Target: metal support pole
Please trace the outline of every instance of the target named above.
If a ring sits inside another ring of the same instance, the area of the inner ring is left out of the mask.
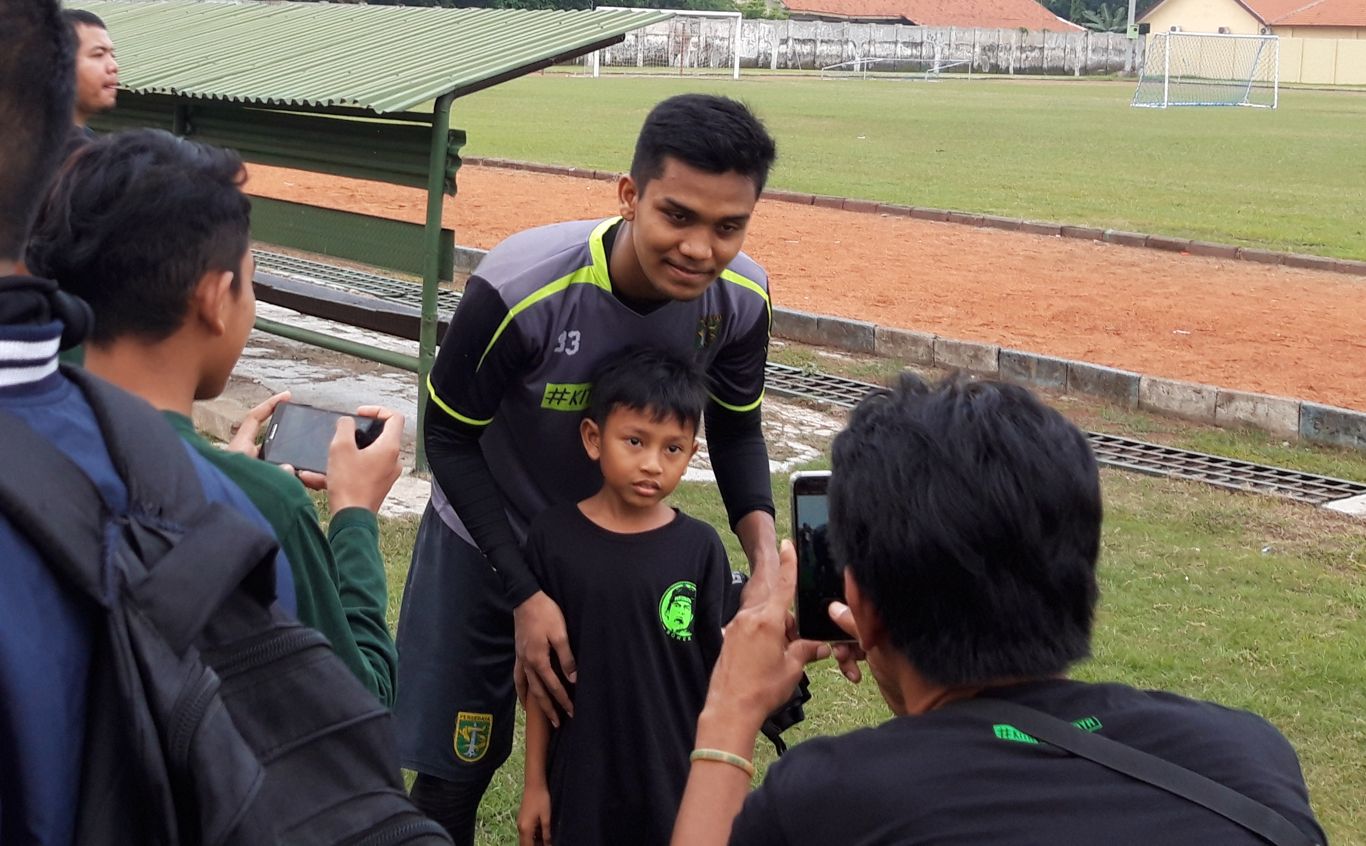
[[[299,327],[292,326],[257,316],[254,326],[258,330],[289,339],[415,373],[419,371],[419,361],[414,357],[397,352]]]
[[[1172,33],[1167,33],[1164,43],[1164,69],[1163,92],[1163,99],[1162,108],[1168,107],[1169,103],[1170,69],[1170,60],[1172,48],[1172,44],[1171,39]]]
[[[189,105],[185,103],[181,102],[175,105],[173,112],[173,134],[180,137],[184,137],[188,134],[189,128]]]
[[[425,453],[425,414],[428,398],[428,380],[434,359],[437,342],[438,317],[437,310],[437,293],[440,282],[440,244],[451,107],[455,95],[449,93],[439,96],[434,106],[429,164],[426,218],[423,242],[423,281],[418,364],[418,419],[415,469],[424,472],[427,468]]]
[[[741,16],[735,19],[734,31],[732,43],[733,65],[732,77],[738,80],[740,77],[740,55],[742,26],[743,20]]]

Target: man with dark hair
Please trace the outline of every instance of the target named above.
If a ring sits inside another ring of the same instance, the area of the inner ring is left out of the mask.
[[[770,313],[766,273],[740,249],[774,156],[774,143],[758,120],[740,103],[721,97],[690,94],[667,99],[650,112],[639,137],[631,170],[618,184],[620,217],[547,226],[514,235],[490,252],[470,279],[433,368],[426,422],[426,446],[434,477],[432,498],[419,530],[400,617],[398,718],[402,761],[419,774],[412,793],[418,805],[448,826],[457,843],[472,843],[477,805],[493,774],[510,752],[514,718],[514,689],[555,724],[557,703],[572,719],[573,703],[552,668],[551,650],[571,682],[576,668],[560,609],[540,588],[518,549],[530,521],[550,505],[583,500],[599,488],[603,478],[580,446],[579,415],[587,405],[594,369],[633,345],[652,344],[696,362],[708,373],[711,394],[706,412],[709,452],[731,523],[755,572],[776,569],[776,545],[767,455],[760,424]],[[492,729],[490,741],[476,750],[454,747],[450,740],[462,721],[478,720]]]
[[[240,188],[247,176],[238,154],[150,129],[111,135],[94,142],[64,168],[35,225],[28,253],[30,265],[91,305],[96,325],[86,343],[86,369],[150,401],[195,451],[239,486],[269,521],[294,572],[300,621],[322,632],[347,667],[386,705],[392,704],[395,649],[386,623],[387,583],[379,545],[377,512],[400,471],[399,452],[404,417],[372,406],[360,412],[385,419],[382,435],[366,449],[356,447],[353,420],[344,417],[329,451],[326,477],[314,480],[327,488],[332,516],[326,534],[300,478],[254,457],[254,433],[284,394],[255,410],[242,453],[216,448],[196,432],[190,418],[193,402],[221,394],[248,338],[255,317],[249,225],[250,203]]]
[[[82,392],[57,369],[57,351],[79,343],[91,324],[90,309],[49,281],[24,274],[20,261],[33,219],[59,161],[63,139],[70,130],[73,83],[73,39],[56,3],[49,0],[0,1],[0,166],[0,411],[49,441],[90,478],[114,513],[126,511],[128,492],[112,461],[95,415]],[[0,560],[5,566],[5,587],[0,592],[0,762],[0,843],[66,844],[72,841],[88,712],[87,682],[102,619],[99,609],[58,575],[22,528],[0,512]],[[268,532],[268,527],[237,488],[191,453],[207,499],[230,504]],[[293,610],[293,590],[286,561],[279,557],[276,566],[281,604]],[[10,444],[0,442],[0,467],[11,467]],[[39,487],[48,480],[31,478],[28,483]]]
[[[66,156],[95,137],[88,125],[89,118],[113,109],[117,99],[119,65],[115,56],[115,48],[103,20],[87,10],[68,9],[62,13],[77,41],[75,61],[76,83],[72,133],[66,148]]]
[[[680,846],[723,844],[1103,843],[1130,846],[1150,844],[1264,844],[1266,840],[1197,802],[1065,751],[1073,734],[1106,746],[1102,737],[1187,769],[1186,782],[1203,777],[1251,799],[1257,817],[1280,816],[1286,843],[1324,843],[1293,748],[1259,716],[1162,692],[1068,680],[1065,671],[1090,653],[1102,511],[1098,470],[1083,433],[1020,386],[951,380],[934,387],[905,376],[898,388],[870,393],[833,444],[829,492],[829,538],[832,555],[843,567],[847,604],[832,603],[830,616],[856,641],[894,718],[880,726],[802,743],[770,769],[763,785],[745,798],[757,728],[771,708],[784,699],[805,662],[830,653],[826,645],[788,639],[787,629],[796,563],[791,544],[783,544],[781,575],[767,598],[753,597],[731,623],[698,726],[694,762],[672,841]]]

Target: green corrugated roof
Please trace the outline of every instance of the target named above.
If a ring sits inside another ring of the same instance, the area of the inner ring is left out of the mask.
[[[404,111],[449,92],[464,94],[542,67],[549,61],[580,55],[631,30],[672,16],[656,10],[600,11],[540,11],[427,8],[320,3],[201,0],[106,0],[68,3],[94,12],[105,20],[119,56],[121,86],[129,91],[287,106],[348,106],[384,113]]]

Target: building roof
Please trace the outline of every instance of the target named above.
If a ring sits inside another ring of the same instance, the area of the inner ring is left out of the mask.
[[[1309,26],[1366,27],[1366,0],[1235,0],[1264,26]],[[1146,21],[1160,8],[1173,0],[1164,0],[1142,17]]]
[[[1033,30],[1076,31],[1084,28],[1058,17],[1034,0],[782,0],[789,12],[859,20],[904,20],[915,25],[993,28],[1024,28]]]
[[[324,3],[205,0],[94,0],[80,5],[105,19],[119,54],[121,88],[134,92],[283,106],[352,107],[379,113],[405,112],[449,92],[461,96],[619,41],[624,33],[673,16],[656,10],[588,11],[537,11],[429,8]]]

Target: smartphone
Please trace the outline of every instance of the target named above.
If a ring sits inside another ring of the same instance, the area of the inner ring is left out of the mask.
[[[829,618],[828,607],[832,601],[844,602],[842,573],[830,556],[827,541],[829,471],[797,472],[791,476],[793,534],[797,555],[796,620],[799,638],[835,642],[852,639]]]
[[[267,433],[261,447],[261,458],[272,463],[291,466],[295,469],[326,473],[329,446],[335,434],[338,419],[350,415],[356,422],[356,446],[363,449],[375,440],[383,429],[383,421],[376,418],[356,416],[296,403],[283,402],[277,405],[266,429]]]

